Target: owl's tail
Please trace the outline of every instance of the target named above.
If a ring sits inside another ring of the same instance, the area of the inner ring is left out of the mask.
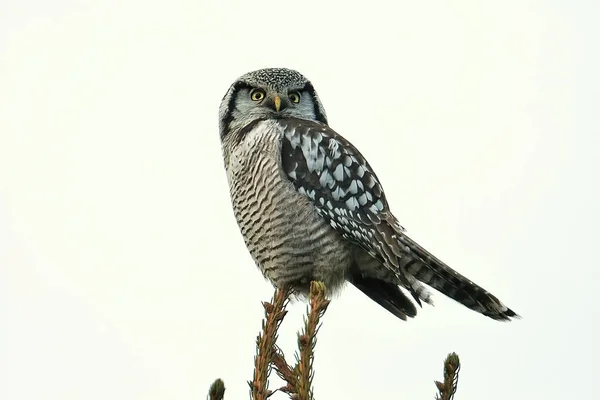
[[[403,248],[409,247],[410,251],[406,256],[401,258],[402,269],[411,276],[471,309],[496,320],[508,321],[512,318],[519,318],[518,314],[503,304],[498,298],[460,274],[451,268],[404,234],[404,232],[396,236]]]

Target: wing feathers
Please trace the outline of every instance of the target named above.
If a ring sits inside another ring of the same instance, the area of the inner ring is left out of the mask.
[[[397,285],[401,285],[408,290],[419,305],[424,301],[430,303],[430,294],[423,284],[428,285],[470,308],[494,319],[507,320],[511,317],[517,317],[516,313],[501,303],[498,299],[445,264],[404,234],[404,229],[390,212],[381,184],[367,161],[353,145],[326,125],[318,122],[291,118],[279,120],[284,128],[281,150],[281,160],[284,171],[298,192],[311,199],[318,213],[347,240],[357,245],[387,268],[395,280],[391,282],[368,278],[363,271],[360,278],[354,278],[353,284],[391,312],[404,319],[415,314],[406,301],[414,307],[407,297],[403,295]]]

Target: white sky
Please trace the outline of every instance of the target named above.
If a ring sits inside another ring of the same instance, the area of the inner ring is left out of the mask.
[[[599,6],[594,1],[423,2],[365,2],[361,8],[340,2],[252,2],[58,0],[50,1],[0,0],[0,399],[203,399],[212,380],[222,376],[227,386],[226,399],[247,398],[257,334],[263,313],[261,303],[273,294],[248,255],[231,211],[217,128],[217,111],[222,95],[240,74],[266,66],[284,66],[299,70],[313,81],[326,107],[332,127],[354,143],[371,162],[383,184],[393,211],[415,239],[462,273],[486,287],[525,318],[507,325],[489,320],[437,294],[435,307],[425,307],[416,319],[402,323],[351,286],[333,302],[325,318],[316,351],[315,395],[320,399],[432,399],[435,379],[442,378],[442,359],[455,350],[464,362],[457,400],[590,398],[599,375],[598,247],[600,216],[600,97]],[[281,343],[291,361],[305,306],[295,304],[281,330]]]

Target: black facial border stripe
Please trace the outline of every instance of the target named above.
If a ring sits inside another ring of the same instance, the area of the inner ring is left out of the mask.
[[[304,87],[303,90],[307,91],[311,96],[315,105],[315,109],[316,119],[321,122],[325,124],[327,124],[327,120],[324,114],[323,114],[318,106],[316,92],[313,86],[310,82],[307,82]]]
[[[230,123],[233,119],[233,113],[235,106],[235,102],[237,98],[239,91],[243,89],[251,89],[254,87],[243,81],[239,81],[234,84],[231,90],[231,95],[227,107],[227,112],[224,116],[221,122],[223,128],[225,132],[221,132],[222,137],[228,129]]]

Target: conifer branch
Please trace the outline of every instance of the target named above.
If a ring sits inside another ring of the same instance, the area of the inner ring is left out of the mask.
[[[460,369],[460,361],[458,355],[455,353],[450,353],[445,360],[444,365],[444,382],[435,381],[436,386],[440,394],[436,396],[436,400],[452,400],[457,389],[458,381],[458,376]]]
[[[216,379],[211,385],[209,389],[208,400],[223,400],[224,396],[225,389],[224,382],[220,379]]]
[[[253,380],[248,382],[252,400],[266,400],[277,391],[285,392],[292,400],[314,400],[312,382],[314,375],[313,365],[317,334],[320,328],[320,321],[326,311],[330,301],[326,299],[326,288],[322,282],[311,282],[310,289],[309,304],[302,331],[298,333],[298,350],[296,354],[296,363],[294,367],[288,364],[282,351],[276,344],[278,337],[278,330],[287,312],[285,309],[289,301],[290,290],[276,290],[271,302],[264,302],[265,316],[262,322],[262,328],[256,340],[257,352],[254,361]],[[454,353],[450,353],[444,361],[444,382],[435,381],[438,392],[435,400],[453,400],[457,388],[460,365],[459,357]],[[217,379],[209,388],[208,400],[223,400],[225,388],[222,379]],[[268,389],[268,380],[273,366],[278,376],[287,384],[274,391]]]
[[[273,362],[273,358],[276,353],[275,346],[279,327],[286,313],[285,308],[288,302],[289,291],[284,289],[277,289],[271,302],[264,302],[263,306],[265,310],[265,317],[262,322],[262,329],[257,338],[257,354],[255,357],[253,380],[249,382],[252,400],[266,400],[272,393],[268,388],[268,380],[271,370],[271,366]]]
[[[314,374],[313,368],[314,350],[316,343],[316,335],[318,331],[320,318],[323,316],[330,302],[325,298],[326,290],[325,285],[320,282],[311,282],[310,291],[310,304],[307,313],[307,317],[304,319],[305,325],[302,332],[298,334],[298,342],[299,350],[297,368],[297,392],[299,400],[313,400],[312,381]]]
[[[288,364],[282,351],[277,346],[275,354],[273,358],[273,363],[276,372],[279,377],[286,382],[286,385],[278,389],[290,395],[297,393],[297,369],[292,367]]]

